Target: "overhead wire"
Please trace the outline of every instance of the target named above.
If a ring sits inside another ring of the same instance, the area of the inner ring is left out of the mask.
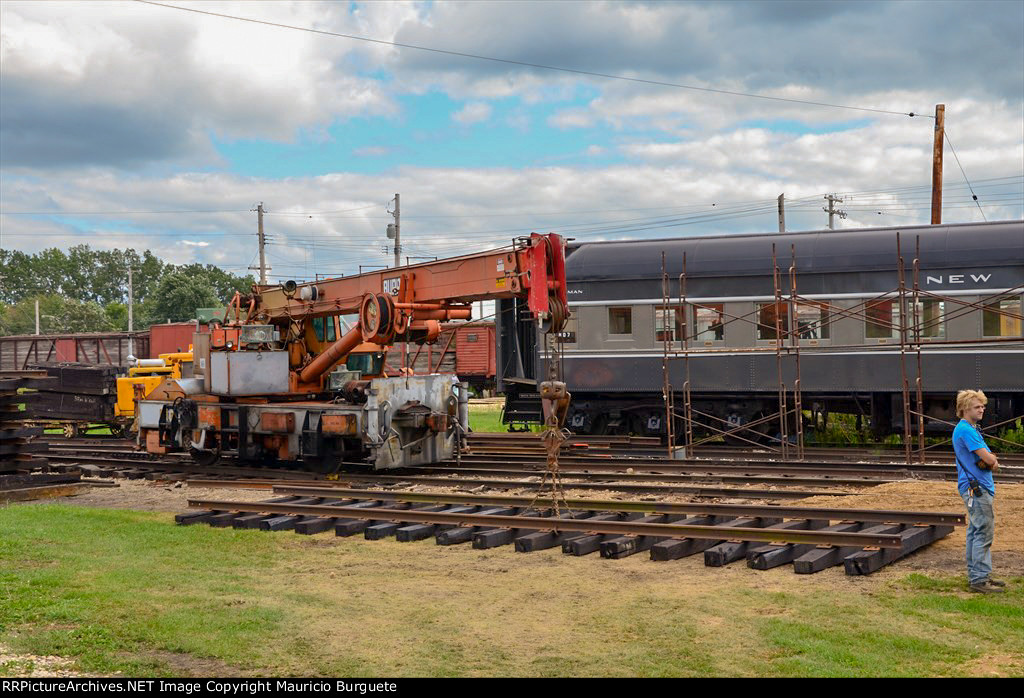
[[[691,85],[576,69],[494,57],[391,41],[274,22],[158,2],[151,0],[135,0],[143,4],[262,25],[376,44],[472,59],[609,79],[726,95],[824,107],[914,117],[935,118],[930,115],[912,111],[907,112],[805,100]]]
[[[960,162],[954,147],[949,137],[948,132],[944,127],[943,129],[943,135],[948,143],[956,161],[960,169],[965,181],[970,189],[974,200],[978,207],[983,219],[987,221],[983,210],[980,203]]]

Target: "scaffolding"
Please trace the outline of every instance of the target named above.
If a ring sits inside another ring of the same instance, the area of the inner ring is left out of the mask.
[[[786,460],[803,460],[805,451],[803,392],[801,382],[801,356],[808,354],[826,354],[853,349],[867,353],[892,351],[891,337],[898,339],[904,456],[906,463],[923,462],[927,451],[948,446],[950,439],[926,446],[925,426],[928,421],[955,426],[952,422],[926,413],[923,347],[1009,345],[1024,348],[1020,299],[1024,284],[989,294],[972,301],[924,290],[920,283],[920,235],[916,237],[909,282],[899,232],[896,236],[896,287],[874,295],[848,308],[799,294],[796,246],[791,244],[789,269],[781,270],[775,244],[771,248],[772,299],[771,323],[765,321],[764,308],[755,304],[753,312],[737,316],[720,307],[694,302],[687,295],[687,254],[683,254],[676,301],[672,301],[666,254],[662,254],[663,397],[666,413],[667,446],[670,457],[695,458],[697,447],[721,439],[766,450]],[[701,411],[694,406],[690,359],[721,354],[775,354],[777,410],[744,423]],[[718,312],[723,330],[731,323],[752,323],[759,332],[772,335],[773,345],[713,348],[694,345],[701,331],[696,320],[698,309]],[[971,312],[989,313],[1008,321],[1012,336],[986,337],[984,330],[971,339],[948,339],[933,332],[947,321]],[[888,332],[877,344],[804,344],[800,341],[817,334],[824,336],[829,325],[849,317]],[[1024,417],[1017,413],[1002,422],[986,426],[986,437],[997,442],[1011,443],[991,433]],[[804,322],[795,315],[800,305],[821,308],[818,321]],[[677,392],[671,381],[672,363],[683,361],[683,384]],[[677,341],[667,326],[670,310],[674,318],[681,313],[683,320]],[[875,309],[894,302],[899,311],[882,320]],[[999,302],[1017,298],[1017,312],[1002,309]],[[924,314],[924,300],[932,301],[939,313]],[[779,427],[775,436],[764,431],[774,425]],[[682,398],[682,412],[676,409],[677,394]],[[695,439],[696,429],[709,434]]]

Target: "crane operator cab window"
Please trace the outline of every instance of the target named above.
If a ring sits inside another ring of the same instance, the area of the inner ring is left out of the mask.
[[[351,354],[348,358],[345,365],[346,370],[351,371],[358,371],[364,376],[373,376],[381,374],[384,362],[384,354],[380,353],[360,353],[358,354]]]
[[[323,318],[321,317],[313,318],[312,322],[315,335],[319,342],[333,342],[337,340],[336,326],[334,316]]]

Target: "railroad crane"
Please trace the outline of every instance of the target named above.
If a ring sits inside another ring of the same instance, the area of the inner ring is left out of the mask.
[[[556,234],[534,234],[514,240],[511,248],[314,282],[254,285],[250,294],[233,297],[224,324],[194,338],[193,378],[168,380],[138,403],[139,441],[150,452],[188,451],[200,464],[211,464],[229,453],[246,462],[301,462],[302,467],[319,472],[336,472],[343,464],[359,462],[380,470],[429,463],[452,457],[460,428],[467,429],[466,391],[455,392],[450,374],[387,376],[382,372],[387,348],[397,341],[432,342],[438,337],[442,320],[470,320],[473,301],[515,298],[523,300],[542,334],[560,332],[568,316],[565,275],[565,242]]]

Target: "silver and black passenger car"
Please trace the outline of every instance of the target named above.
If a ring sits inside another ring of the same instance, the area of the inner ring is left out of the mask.
[[[1024,414],[1024,343],[1020,318],[1024,285],[1024,221],[694,237],[654,240],[580,243],[570,246],[567,262],[568,293],[572,317],[562,336],[564,378],[574,396],[568,426],[578,433],[626,433],[661,435],[666,433],[662,378],[666,343],[677,358],[685,343],[690,358],[667,361],[672,391],[682,391],[688,362],[693,408],[738,426],[778,410],[779,364],[775,350],[779,333],[788,347],[799,341],[801,398],[805,411],[857,414],[879,435],[903,430],[903,380],[914,390],[917,373],[916,353],[901,364],[901,336],[920,346],[922,387],[928,432],[950,429],[939,420],[953,421],[953,399],[960,388],[982,388],[990,399],[986,421],[991,423]],[[500,307],[499,354],[503,388],[514,395],[543,374],[544,353],[531,329],[516,322],[514,306]],[[786,389],[792,391],[796,370],[791,349],[781,362]],[[905,265],[904,292],[901,297],[897,237]],[[662,273],[664,256],[670,302],[665,306]],[[685,253],[685,303],[679,303]],[[781,274],[773,279],[772,246]],[[789,272],[795,254],[795,297]],[[912,269],[919,247],[918,272]]]

